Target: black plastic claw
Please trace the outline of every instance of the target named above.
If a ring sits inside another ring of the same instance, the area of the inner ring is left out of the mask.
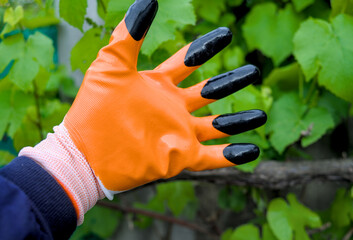
[[[157,0],[136,0],[130,7],[127,12],[125,18],[125,20],[126,26],[131,36],[137,41],[141,40],[142,38],[148,30],[156,14],[158,8],[158,4]]]
[[[220,51],[230,43],[232,38],[232,33],[228,28],[224,27],[219,28],[214,30],[195,40],[190,46],[187,52],[184,60],[184,64],[189,67],[201,65],[207,61]]]
[[[267,118],[266,113],[260,110],[249,110],[231,114],[225,114],[219,116],[213,120],[212,125],[218,130],[227,134],[232,135],[247,131],[262,126],[266,122]]]
[[[229,144],[223,151],[223,153],[226,159],[235,164],[238,165],[250,162],[254,160],[256,160],[259,155],[260,151],[258,147],[256,145],[252,144]]]
[[[260,72],[258,68],[252,65],[247,65],[242,67],[241,67],[229,72],[216,76],[212,78],[206,83],[201,92],[201,96],[208,99],[220,99],[229,95],[239,90],[256,81],[260,78]]]

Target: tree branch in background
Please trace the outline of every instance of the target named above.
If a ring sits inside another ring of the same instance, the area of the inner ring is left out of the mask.
[[[102,201],[98,201],[97,205],[119,211],[123,213],[128,213],[144,215],[145,216],[160,220],[174,224],[177,224],[195,231],[215,237],[217,239],[220,237],[216,235],[215,234],[210,232],[204,228],[198,225],[176,218],[164,215],[155,212],[134,208],[121,206],[121,205],[112,202]]]
[[[304,184],[313,180],[321,180],[353,183],[353,159],[331,159],[333,160],[282,162],[276,161],[263,161],[257,166],[253,173],[249,173],[243,172],[235,168],[227,168],[197,172],[184,171],[175,177],[170,179],[160,180],[156,182],[163,182],[179,180],[188,180],[205,181],[220,184],[230,184],[242,186],[251,186],[277,190],[287,188],[291,186]]]

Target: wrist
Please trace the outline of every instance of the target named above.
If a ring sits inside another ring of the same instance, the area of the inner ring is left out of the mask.
[[[82,224],[86,212],[95,205],[98,200],[104,198],[105,196],[95,176],[93,171],[86,160],[85,156],[79,151],[71,139],[69,134],[63,123],[58,126],[54,127],[54,133],[49,133],[46,139],[41,142],[34,147],[25,147],[20,151],[19,156],[26,156],[32,159],[40,165],[52,175],[64,189],[70,198],[75,208],[78,218],[78,225]]]

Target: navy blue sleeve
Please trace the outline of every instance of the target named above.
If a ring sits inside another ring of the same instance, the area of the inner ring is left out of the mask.
[[[0,169],[0,240],[27,239],[68,239],[76,228],[77,220],[76,213],[71,201],[63,189],[50,174],[28,157],[18,157],[6,166]]]

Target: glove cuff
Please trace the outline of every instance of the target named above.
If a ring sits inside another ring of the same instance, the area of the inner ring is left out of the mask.
[[[72,201],[77,213],[78,225],[82,224],[84,219],[84,214],[95,205],[98,200],[105,197],[99,183],[84,156],[77,148],[71,139],[67,130],[63,123],[58,126],[54,127],[54,133],[49,133],[46,139],[41,142],[34,147],[25,147],[20,151],[19,156],[26,156],[32,159],[40,165],[54,177],[64,189]]]

